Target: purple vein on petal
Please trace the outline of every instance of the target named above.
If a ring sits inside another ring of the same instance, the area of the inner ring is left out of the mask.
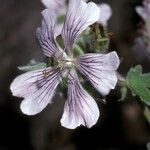
[[[11,90],[14,96],[23,97],[24,99],[21,104],[21,109],[25,114],[32,115],[36,114],[43,110],[47,105],[49,103],[51,103],[51,100],[53,96],[57,86],[62,79],[62,77],[65,72],[65,70],[60,70],[59,68],[55,69],[48,68],[44,69],[35,71],[28,72],[24,74],[19,76],[15,79],[11,85]]]
[[[76,66],[83,75],[86,76],[91,83],[102,95],[106,95],[108,94],[110,90],[115,88],[117,82],[117,78],[116,71],[119,65],[119,60],[118,56],[116,52],[110,52],[112,53],[104,54],[100,54],[92,53],[86,54],[82,56],[79,56],[76,61]]]
[[[65,104],[64,109],[63,115],[61,121],[62,126],[66,127],[67,128],[73,129],[81,125],[85,126],[89,128],[93,126],[97,122],[99,115],[99,111],[96,103],[92,97],[85,91],[79,82],[79,80],[75,71],[75,70],[72,69],[69,74],[68,81],[69,79],[68,86],[68,96]]]
[[[99,19],[100,10],[99,9],[95,4],[91,2],[87,4],[82,0],[70,0],[67,12],[65,21],[62,32],[62,36],[65,44],[65,48],[68,50],[71,50],[76,38],[77,38],[79,34],[83,31],[89,26],[95,22]]]
[[[55,13],[54,13],[51,11],[47,9],[45,9],[42,13],[43,18],[42,23],[42,27],[37,28],[36,34],[39,41],[41,47],[44,54],[45,55],[49,57],[53,56],[55,53],[60,51],[56,43],[54,36],[55,33],[54,28],[55,30],[56,17]]]

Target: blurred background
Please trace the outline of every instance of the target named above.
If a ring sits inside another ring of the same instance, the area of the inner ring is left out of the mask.
[[[104,104],[98,101],[99,108],[101,112],[101,115],[97,124],[90,129],[82,127],[72,130],[66,129],[60,126],[60,119],[62,114],[64,102],[62,95],[59,93],[54,97],[53,104],[48,106],[39,114],[35,116],[27,116],[21,113],[19,106],[21,101],[21,99],[12,96],[9,87],[15,77],[22,73],[22,72],[17,69],[17,66],[25,65],[33,58],[38,61],[42,61],[43,57],[39,47],[36,41],[35,32],[36,28],[41,24],[41,18],[40,11],[44,8],[40,1],[41,0],[0,0],[0,150],[145,150],[150,139],[150,127],[143,114],[140,106],[138,97],[133,97],[130,92],[128,94],[124,101],[118,101],[121,95],[118,87],[107,96],[107,104]],[[122,61],[119,70],[121,74],[125,75],[131,66],[135,66],[137,64],[142,64],[145,73],[146,72],[150,71],[150,62],[147,57],[147,54],[142,51],[142,46],[135,40],[138,35],[139,28],[143,22],[139,16],[135,13],[135,6],[143,4],[141,0],[101,0],[100,3],[104,2],[108,3],[112,7],[113,13],[108,26],[109,32],[113,34],[110,45],[110,51],[116,50]]]

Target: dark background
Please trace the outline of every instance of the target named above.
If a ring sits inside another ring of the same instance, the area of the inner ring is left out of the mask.
[[[99,107],[101,112],[101,116],[97,124],[93,128],[89,129],[82,127],[75,130],[69,130],[61,127],[59,121],[61,117],[64,103],[63,99],[59,93],[54,97],[54,103],[50,105],[43,111],[39,114],[34,116],[27,116],[22,114],[19,107],[21,100],[12,96],[9,87],[13,79],[22,72],[17,70],[17,66],[25,65],[33,58],[39,61],[42,60],[42,54],[38,45],[35,39],[35,31],[41,22],[41,18],[40,11],[44,8],[40,2],[40,0],[0,0],[0,150],[131,150],[142,150],[146,149],[146,145],[149,140],[150,130],[149,125],[144,116],[137,97],[132,97],[131,93],[129,92],[124,102],[117,102],[121,95],[119,94],[119,86],[107,96],[107,104],[105,104],[98,102]],[[115,50],[117,51],[122,61],[119,70],[125,76],[130,67],[140,63],[143,67],[145,72],[149,71],[150,67],[150,64],[144,51],[141,51],[141,45],[135,45],[135,38],[139,35],[138,31],[142,21],[135,11],[135,6],[140,5],[142,1],[136,0],[108,0],[99,2],[106,2],[110,4],[113,10],[113,15],[109,22],[108,28],[113,34],[110,47],[110,51]]]

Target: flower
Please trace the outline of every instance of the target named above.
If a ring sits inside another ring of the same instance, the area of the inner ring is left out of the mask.
[[[59,15],[64,15],[65,13],[66,4],[66,0],[42,0],[42,2],[45,6],[47,8],[51,10],[53,10]],[[103,25],[103,26],[107,26],[107,23],[110,18],[112,15],[112,11],[111,7],[107,4],[105,3],[101,3],[103,4],[99,4],[98,7],[99,7],[101,11],[100,16],[97,22]],[[58,29],[59,32],[62,28],[62,27],[60,24],[57,29]],[[83,0],[86,2],[89,0]]]
[[[107,26],[107,23],[110,18],[112,15],[112,10],[110,6],[106,3],[101,3],[103,4],[99,4],[98,6],[100,9],[100,14],[99,18],[97,22],[103,25],[103,26]],[[86,2],[90,0],[85,0]]]
[[[143,6],[137,6],[136,9],[137,13],[146,21],[146,20],[150,20],[149,13],[150,15],[150,0],[144,0],[143,2]]]
[[[104,3],[103,3],[99,5],[99,7],[101,11],[100,16],[98,22],[99,24],[100,22],[103,26],[107,26],[107,23],[111,16],[112,16],[112,12],[111,8],[108,4]]]
[[[66,9],[67,5],[66,4],[66,0],[41,0],[41,1],[45,7],[51,11],[53,11],[53,13],[55,13],[57,17],[57,20],[60,16],[62,18],[66,13]],[[61,33],[63,26],[63,22],[58,22],[60,23],[57,22],[56,26],[55,24],[55,31],[54,36],[56,37]]]
[[[100,10],[94,2],[87,3],[82,0],[70,0],[69,3],[63,28],[61,34],[65,46],[64,50],[57,44],[54,36],[56,19],[56,13],[55,13],[49,9],[45,9],[42,13],[43,18],[42,23],[42,27],[37,28],[37,35],[43,54],[48,57],[53,58],[57,61],[58,65],[55,67],[50,67],[43,69],[28,72],[21,75],[16,78],[12,83],[10,87],[13,95],[19,97],[23,97],[24,99],[21,104],[21,109],[24,114],[30,115],[34,115],[42,111],[48,104],[52,102],[52,98],[58,85],[63,77],[68,77],[68,95],[67,99],[65,103],[64,110],[61,120],[61,125],[67,128],[73,129],[81,125],[85,126],[89,128],[93,126],[97,121],[99,117],[99,110],[97,105],[93,98],[86,92],[80,83],[76,70],[77,69],[86,77],[88,78],[91,83],[101,94],[106,95],[108,94],[110,90],[115,88],[117,81],[116,70],[119,64],[119,59],[115,51],[107,54],[91,53],[82,55],[75,58],[73,56],[73,46],[76,39],[82,31],[83,31],[90,25],[97,21],[99,17]]]
[[[65,10],[66,6],[66,0],[41,0],[42,2],[46,7],[47,8],[52,11],[53,11],[58,15],[62,15],[63,14],[64,16],[65,12],[66,8]]]
[[[149,58],[150,54],[150,15],[149,17],[150,13],[150,0],[144,0],[143,2],[143,6],[138,6],[135,8],[137,12],[142,18],[144,21],[144,27],[143,25],[141,31],[140,31],[143,35],[140,39],[140,37],[136,39],[135,44],[136,44],[137,44],[137,40],[140,44],[140,46],[144,48],[142,52],[142,55],[140,54],[139,56],[143,56],[143,54]],[[138,53],[140,53],[141,49],[138,51],[138,48],[136,51]],[[136,45],[134,45],[136,46],[138,45]],[[139,46],[138,47],[139,49]]]

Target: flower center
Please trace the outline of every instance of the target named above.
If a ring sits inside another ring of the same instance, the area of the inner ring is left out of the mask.
[[[74,59],[68,58],[62,61],[62,67],[69,67],[69,68],[73,67],[74,63]]]

